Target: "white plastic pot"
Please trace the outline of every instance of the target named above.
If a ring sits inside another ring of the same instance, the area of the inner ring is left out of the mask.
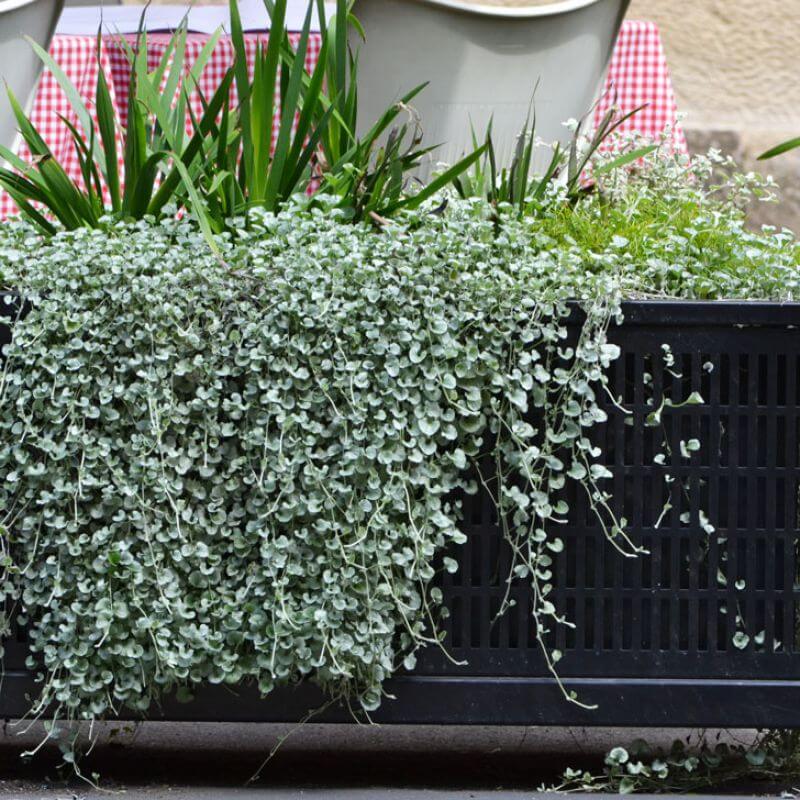
[[[30,110],[42,64],[40,60],[24,37],[28,36],[44,47],[48,48],[63,5],[63,0],[0,0],[0,77],[4,83],[0,83],[0,143],[8,147],[13,147],[16,137],[17,125],[9,104],[5,84],[9,86],[25,110]]]
[[[569,139],[562,122],[584,116],[598,97],[618,33],[630,0],[564,0],[543,6],[503,7],[470,4],[459,0],[356,0],[354,11],[366,30],[366,43],[353,37],[352,46],[359,49],[359,124],[365,129],[393,102],[415,86],[429,80],[429,86],[411,102],[421,116],[426,143],[443,145],[433,153],[433,161],[454,162],[472,147],[471,127],[481,139],[489,122],[493,117],[493,138],[500,163],[508,163],[534,94],[538,135],[548,141]]]

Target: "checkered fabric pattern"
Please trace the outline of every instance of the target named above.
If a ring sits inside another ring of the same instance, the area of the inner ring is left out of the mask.
[[[623,125],[622,132],[635,131],[648,138],[659,138],[667,126],[671,128],[675,152],[686,152],[686,141],[677,119],[677,107],[658,28],[653,22],[624,22],[611,62],[605,91],[596,111],[596,120],[600,119],[613,102],[624,112],[646,103],[647,107]],[[117,36],[103,37],[98,58],[96,36],[55,36],[50,48],[52,56],[75,85],[88,107],[93,108],[99,68],[105,72],[122,127],[126,124],[126,96],[130,68],[122,44]],[[62,115],[79,128],[75,115],[53,76],[44,72],[32,110],[32,121],[70,176],[80,179],[79,164],[66,126],[58,116]],[[210,97],[233,62],[234,54],[231,38],[221,37],[200,79],[200,89],[205,97]],[[154,68],[162,56],[169,40],[169,34],[148,34],[148,60],[150,68]],[[188,34],[184,68],[191,69],[208,37],[200,34]],[[306,67],[313,70],[318,60],[321,41],[320,36],[311,34],[306,61]],[[252,70],[257,43],[267,41],[267,34],[246,34],[248,61]],[[16,212],[14,204],[3,192],[0,196],[0,219]],[[203,113],[199,95],[195,92],[190,100],[194,113]],[[24,158],[28,156],[27,149],[22,144],[17,152]],[[300,34],[291,34],[295,46]],[[190,118],[187,113],[187,130],[191,130]]]
[[[638,133],[649,139],[658,139],[668,128],[671,134],[671,143],[675,154],[688,154],[688,148],[684,132],[677,118],[677,105],[659,30],[656,24],[644,21],[626,21],[623,25],[610,61],[606,84],[595,114],[595,126],[599,123],[612,105],[617,106],[623,115],[641,106],[646,106],[631,118],[622,124],[618,130],[622,134]]]
[[[67,125],[62,121],[62,117],[81,130],[77,117],[64,93],[51,73],[45,69],[42,75],[35,98],[29,113],[31,120],[55,156],[72,178],[80,179],[80,166]],[[107,50],[102,46],[98,57],[96,36],[56,36],[51,43],[50,54],[74,84],[80,95],[93,112],[99,69],[103,69],[108,77],[111,73],[111,64]],[[0,219],[17,212],[14,203],[5,192],[0,192]],[[26,161],[31,157],[26,144],[20,140],[15,151]],[[112,95],[112,100],[118,105],[117,99]]]

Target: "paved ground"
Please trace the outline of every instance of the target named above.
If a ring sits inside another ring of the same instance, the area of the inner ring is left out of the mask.
[[[101,729],[97,745],[85,766],[85,772],[99,771],[104,792],[97,792],[58,773],[58,751],[45,748],[30,762],[20,759],[20,752],[41,742],[42,728],[34,728],[22,736],[20,726],[7,725],[0,736],[0,799],[5,800],[108,800],[116,790],[127,800],[382,800],[534,800],[538,786],[552,784],[567,765],[598,769],[605,751],[616,744],[627,743],[644,732],[602,729],[440,728],[306,725],[299,729],[273,725],[243,725],[150,723],[131,729],[108,725]],[[255,784],[246,784],[279,739],[291,733]],[[666,744],[689,731],[660,731],[647,733],[649,740]],[[774,787],[757,787],[758,794],[780,794]],[[741,793],[751,794],[753,787],[742,787]]]
[[[442,791],[430,790],[411,791],[396,789],[343,789],[339,790],[319,789],[306,790],[278,789],[232,789],[224,787],[205,787],[194,789],[181,789],[161,788],[127,791],[121,796],[126,800],[540,800],[544,798],[558,798],[558,795],[540,795],[523,792]],[[0,795],[6,800],[98,800],[109,800],[109,792],[82,794],[50,792],[36,793],[23,788],[23,792]]]
[[[557,795],[525,792],[489,791],[444,791],[430,790],[412,791],[393,789],[294,790],[278,789],[230,789],[223,787],[207,787],[199,789],[161,789],[137,791],[127,791],[119,796],[125,800],[563,800],[564,795]],[[114,797],[107,792],[103,793],[76,794],[37,793],[0,794],[6,800],[107,800]],[[731,796],[714,795],[713,800],[749,800],[746,796],[739,795]],[[663,795],[654,796],[638,795],[636,800],[670,800]],[[618,800],[618,795],[596,795],[591,795],[592,800]]]

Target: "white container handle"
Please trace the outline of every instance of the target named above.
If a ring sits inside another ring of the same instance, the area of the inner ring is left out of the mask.
[[[520,129],[529,113],[534,90],[538,135],[548,142],[569,140],[562,122],[588,114],[597,98],[629,0],[553,0],[545,5],[512,8],[486,5],[490,0],[474,5],[466,0],[355,0],[354,13],[363,24],[368,36],[363,47],[353,33],[353,48],[359,48],[359,130],[363,133],[410,87],[429,82],[425,90],[412,103],[420,115],[428,142],[441,145],[418,172],[424,181],[434,167],[433,160],[453,164],[473,148],[472,128],[481,135],[491,122],[497,159],[503,163],[511,163]],[[536,169],[544,169],[550,156],[545,148],[538,149]]]
[[[531,19],[539,17],[547,17],[565,14],[590,6],[602,0],[558,0],[545,5],[533,6],[498,6],[479,3],[464,2],[464,0],[413,0],[411,1],[446,8],[450,10],[469,14],[510,19]],[[373,0],[373,2],[380,2],[380,0]]]
[[[32,109],[38,79],[42,69],[42,62],[23,36],[28,35],[44,48],[48,49],[64,0],[0,0],[0,101],[0,144],[16,151],[20,137],[15,118],[6,96],[5,86],[9,86],[29,115]]]
[[[38,0],[0,0],[0,14],[19,9],[32,4]]]

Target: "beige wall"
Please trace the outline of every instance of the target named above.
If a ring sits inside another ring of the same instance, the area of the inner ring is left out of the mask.
[[[800,135],[800,0],[633,0],[628,17],[655,20],[661,29],[681,108],[690,114],[688,124],[692,127],[746,127],[766,129],[796,128]]]

